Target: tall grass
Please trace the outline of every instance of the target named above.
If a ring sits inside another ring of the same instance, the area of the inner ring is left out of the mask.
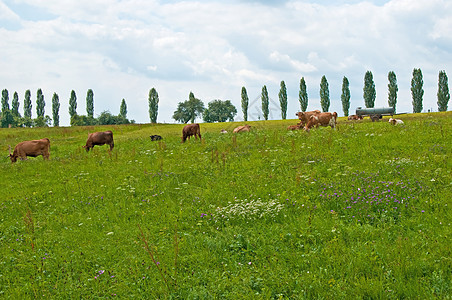
[[[9,147],[23,140],[47,137],[52,141],[50,162],[38,157],[12,164],[6,159],[1,163],[0,238],[0,295],[7,298],[193,298],[260,299],[279,298],[309,299],[392,298],[449,298],[451,293],[450,213],[451,185],[451,113],[404,115],[405,126],[392,126],[385,122],[351,122],[340,120],[338,129],[321,128],[308,132],[284,130],[297,120],[249,122],[253,131],[237,135],[218,133],[223,128],[229,131],[239,123],[201,124],[202,141],[190,140],[184,144],[180,143],[182,125],[146,125],[28,129],[1,129],[0,136],[5,157]],[[88,154],[83,148],[88,132],[110,129],[114,132],[115,147],[110,155],[105,147],[96,147]],[[150,142],[150,134],[160,134],[165,138],[158,142]]]

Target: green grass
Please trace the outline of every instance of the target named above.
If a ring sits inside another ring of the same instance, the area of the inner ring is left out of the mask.
[[[449,299],[451,294],[451,185],[452,113],[402,115],[406,126],[391,126],[386,122],[351,122],[340,118],[337,130],[321,128],[307,132],[285,130],[297,120],[249,122],[253,131],[236,135],[219,133],[223,128],[231,132],[239,123],[201,124],[202,142],[193,139],[180,144],[182,125],[141,125],[24,129],[0,129],[0,139],[5,158],[1,164],[0,235],[0,297],[17,299],[36,298],[100,298],[259,299]],[[39,157],[11,164],[7,158],[8,148],[21,141],[45,137],[51,140],[50,162]],[[89,132],[108,129],[114,131],[115,147],[110,155],[106,146],[96,147],[89,154],[82,148]],[[161,142],[150,142],[151,133],[165,137]]]

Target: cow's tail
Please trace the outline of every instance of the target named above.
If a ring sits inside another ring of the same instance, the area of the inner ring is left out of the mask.
[[[336,124],[337,120],[337,114],[338,113],[334,112],[332,114],[332,120],[331,118],[332,123],[332,127],[335,128],[336,128],[337,122]]]

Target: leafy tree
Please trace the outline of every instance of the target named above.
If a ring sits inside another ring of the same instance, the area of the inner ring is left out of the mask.
[[[116,116],[111,114],[109,111],[103,111],[100,115],[97,120],[99,125],[116,125],[125,124],[134,123],[134,121],[130,121],[121,115]]]
[[[94,95],[92,89],[88,89],[86,99],[86,106],[87,116],[93,118],[94,118]]]
[[[285,120],[287,116],[287,93],[286,86],[284,81],[281,81],[280,85],[280,89],[279,94],[278,93],[280,103],[281,111],[281,115],[283,120]]]
[[[24,110],[23,125],[27,127],[31,127],[33,125],[32,116],[32,107],[31,94],[30,90],[26,90],[25,94],[24,103]]]
[[[388,82],[389,80],[388,89],[388,104],[389,106],[394,108],[394,112],[395,112],[397,100],[397,95],[398,89],[397,80],[395,72],[391,71],[388,74]]]
[[[179,122],[186,123],[190,120],[193,124],[196,117],[201,116],[203,116],[202,115],[204,111],[204,106],[201,100],[197,99],[191,91],[189,95],[189,100],[183,102],[179,102],[177,110],[175,111],[172,118]]]
[[[265,120],[268,120],[269,112],[269,99],[267,89],[265,85],[264,85],[262,89],[261,97],[262,107],[263,116]]]
[[[375,84],[373,78],[372,72],[370,71],[366,71],[364,80],[363,97],[367,108],[373,108],[375,104],[376,94]]]
[[[172,118],[178,122],[184,123],[188,123],[189,120],[190,122],[191,117],[188,106],[188,101],[183,101],[185,102],[179,102],[178,105],[177,109],[174,113],[172,117]]]
[[[210,123],[213,122],[224,122],[228,120],[233,122],[234,116],[238,113],[235,107],[230,100],[223,101],[221,100],[214,100],[208,103],[208,108],[204,110],[203,116],[203,120]]]
[[[423,89],[423,78],[421,70],[415,68],[413,71],[413,77],[411,81],[411,88],[412,98],[413,112],[415,113],[419,113],[422,111],[423,105],[422,103],[423,99],[424,90]]]
[[[304,112],[307,110],[308,104],[308,98],[307,89],[304,77],[302,77],[300,81],[300,82],[299,101],[302,112]]]
[[[58,127],[59,125],[59,109],[60,107],[59,98],[58,94],[54,93],[52,99],[52,104],[53,122],[55,127]]]
[[[321,80],[320,87],[320,99],[322,110],[323,112],[327,112],[329,109],[330,104],[329,87],[328,82],[325,75],[323,75]]]
[[[148,100],[149,104],[149,114],[151,123],[157,123],[158,108],[159,98],[157,91],[156,92],[155,88],[152,88],[149,92],[149,96]]]
[[[349,80],[345,76],[343,77],[342,90],[341,99],[344,116],[348,116],[349,115],[350,101],[350,97],[351,97],[350,93],[349,84]]]
[[[12,114],[15,118],[19,118],[21,117],[19,111],[19,97],[17,92],[14,92],[13,96],[11,112]]]
[[[122,101],[120,107],[120,116],[121,116],[125,119],[127,119],[127,106],[125,100],[126,99],[122,99]]]
[[[76,115],[77,115],[76,108],[77,110],[77,99],[76,94],[74,90],[72,90],[71,93],[69,101],[69,112],[71,119]]]
[[[450,96],[448,84],[448,78],[445,71],[439,71],[438,88],[437,96],[438,102],[437,100],[438,107],[438,111],[443,112],[443,111],[447,111],[448,105],[449,99],[450,101]]]
[[[38,119],[40,117],[44,118],[45,106],[44,96],[41,89],[38,89],[37,92],[36,109]]]
[[[190,92],[189,97],[188,104],[188,108],[190,113],[190,117],[191,123],[194,123],[194,121],[198,116],[202,116],[202,114],[204,110],[204,106],[201,100],[197,99],[192,92]]]
[[[33,120],[33,126],[38,127],[46,127],[50,126],[52,122],[51,118],[47,115],[44,117],[45,116],[40,116]]]
[[[247,121],[248,119],[248,111],[249,99],[247,93],[247,91],[245,87],[242,87],[241,94],[241,105],[244,118],[244,121]]]

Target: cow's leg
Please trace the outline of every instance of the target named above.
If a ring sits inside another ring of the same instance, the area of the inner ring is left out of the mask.
[[[111,152],[114,147],[114,143],[111,143],[110,146],[110,150]]]

